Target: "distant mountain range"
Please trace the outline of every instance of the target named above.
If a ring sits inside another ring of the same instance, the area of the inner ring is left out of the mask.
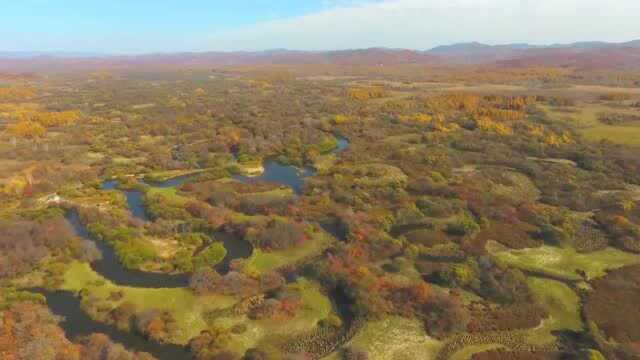
[[[512,52],[521,52],[533,49],[572,49],[589,50],[600,49],[623,48],[640,48],[640,39],[628,42],[620,43],[594,42],[579,42],[567,44],[537,45],[533,45],[525,43],[521,43],[500,45],[489,45],[476,42],[466,43],[460,43],[451,45],[439,46],[428,51],[426,53],[444,55],[473,55],[489,53]]]
[[[580,42],[569,44],[537,45],[523,44],[489,45],[476,42],[439,46],[427,51],[401,49],[377,48],[331,51],[300,51],[281,49],[251,52],[227,52],[171,53],[135,55],[114,55],[94,53],[72,52],[0,52],[0,70],[26,71],[74,69],[121,68],[141,66],[191,66],[195,67],[281,64],[285,65],[316,64],[381,66],[387,65],[414,64],[447,65],[454,64],[492,65],[510,67],[535,66],[569,66],[581,68],[603,68],[640,69],[640,40],[621,43],[593,42]]]
[[[570,66],[582,68],[640,68],[640,40],[621,43],[593,42],[579,42],[568,44],[537,45],[523,44],[489,45],[475,42],[471,43],[464,43],[437,47],[426,52],[432,55],[440,56],[450,62],[468,64],[495,64],[505,66]]]

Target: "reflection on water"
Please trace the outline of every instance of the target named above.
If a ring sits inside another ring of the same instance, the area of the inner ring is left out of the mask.
[[[242,175],[237,175],[233,176],[234,179],[247,184],[255,183],[260,181],[280,184],[291,188],[296,194],[300,194],[304,183],[304,179],[315,174],[315,172],[312,168],[308,167],[301,169],[288,165],[284,165],[273,160],[269,160],[264,163],[264,171],[262,175],[255,177],[250,177]]]
[[[126,348],[140,352],[148,352],[160,360],[180,360],[192,358],[185,348],[176,345],[166,344],[150,341],[138,334],[120,331],[113,326],[94,321],[81,309],[80,300],[71,293],[62,291],[48,291],[44,289],[32,289],[32,291],[42,294],[47,298],[47,304],[54,314],[64,317],[60,325],[70,339],[99,332],[108,335],[113,341],[123,344]],[[94,241],[85,226],[81,222],[76,211],[70,211],[66,216],[78,236],[95,243],[103,257],[91,264],[92,269],[105,278],[118,285],[147,288],[174,288],[188,286],[188,276],[184,274],[175,275],[137,271],[124,268],[117,259],[114,249],[103,241]],[[280,164],[275,161],[268,161],[264,164],[265,170],[264,174],[256,178],[236,176],[237,180],[245,182],[263,181],[277,183],[290,187],[296,194],[300,194],[305,178],[316,174],[312,168],[299,169],[294,167]],[[228,273],[231,260],[239,258],[248,258],[253,252],[252,245],[235,235],[218,232],[213,237],[224,244],[227,254],[223,261],[216,266],[216,270],[223,274]],[[345,328],[350,328],[354,317],[350,302],[343,288],[338,288],[330,293],[333,305],[345,324]],[[143,196],[141,192],[126,189],[125,194],[128,206],[133,216],[146,222],[150,219],[142,204]],[[183,176],[163,182],[153,183],[148,185],[162,188],[177,186],[185,182],[188,176]],[[348,141],[340,136],[334,154],[347,150]],[[112,180],[102,183],[103,190],[115,190],[118,186],[118,181]],[[325,225],[327,230],[341,236],[341,229]]]
[[[247,241],[233,234],[221,232],[217,232],[214,236],[215,239],[222,242],[227,252],[225,258],[215,266],[216,271],[221,274],[227,274],[230,269],[230,264],[234,259],[245,258],[249,258],[253,252],[253,246]]]
[[[280,184],[291,188],[296,194],[300,194],[306,178],[314,176],[316,172],[312,167],[305,167],[301,169],[290,165],[284,165],[274,160],[268,160],[263,164],[264,172],[262,175],[255,177],[250,177],[242,175],[235,175],[233,178],[244,183],[250,184],[260,181]],[[347,139],[343,137],[337,137],[337,144],[332,153],[337,154],[345,151],[348,147],[349,143]]]
[[[150,219],[143,205],[143,195],[141,192],[133,190],[124,190],[123,192],[126,198],[127,204],[132,216],[145,222],[149,221]],[[104,190],[116,190],[119,184],[117,180],[110,180],[104,182],[101,187]]]
[[[188,275],[184,274],[168,274],[145,272],[137,270],[131,270],[124,267],[119,261],[113,247],[103,241],[94,241],[90,236],[86,228],[81,222],[76,211],[72,211],[67,213],[67,219],[71,224],[77,235],[96,244],[102,255],[101,259],[94,261],[91,265],[92,269],[102,276],[118,285],[125,286],[151,288],[176,288],[188,286]]]
[[[81,308],[80,299],[69,292],[61,291],[50,291],[40,288],[29,290],[46,296],[47,304],[50,310],[56,315],[63,317],[63,320],[59,324],[69,339],[74,339],[79,336],[86,336],[95,333],[101,333],[107,335],[115,342],[124,345],[127,349],[139,352],[146,352],[151,354],[159,360],[184,360],[192,358],[186,348],[177,345],[169,344],[162,344],[148,339],[136,333],[121,331],[114,326],[95,321],[88,316]]]

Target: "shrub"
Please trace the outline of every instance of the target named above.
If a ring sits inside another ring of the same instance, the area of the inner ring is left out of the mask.
[[[369,357],[368,353],[364,350],[353,346],[348,346],[350,347],[346,347],[343,351],[342,356],[344,360],[367,360],[370,358]]]
[[[212,244],[204,250],[199,253],[193,260],[193,268],[198,268],[208,266],[213,266],[217,264],[225,258],[226,254],[226,250],[223,245],[223,244],[218,242]]]
[[[258,234],[256,241],[257,241],[259,247],[263,249],[278,250],[289,248],[306,240],[306,236],[303,229],[300,225],[288,221],[280,220],[272,220],[265,230]]]
[[[472,219],[469,217],[465,217],[457,222],[447,224],[446,230],[449,234],[458,236],[462,236],[470,234],[480,230],[480,226]]]
[[[447,217],[452,215],[459,211],[459,205],[454,201],[449,199],[437,198],[421,197],[416,201],[416,205],[418,208],[425,216],[442,218],[443,217]]]
[[[154,260],[156,256],[154,247],[143,240],[137,239],[133,239],[126,241],[120,241],[115,243],[115,248],[119,261],[126,267],[130,269],[137,269],[146,262]]]

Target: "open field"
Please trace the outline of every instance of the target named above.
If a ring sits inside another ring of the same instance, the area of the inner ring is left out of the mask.
[[[302,307],[295,316],[288,318],[255,320],[249,319],[246,315],[224,314],[209,321],[211,326],[225,329],[238,328],[243,328],[243,332],[231,333],[228,347],[238,353],[242,353],[248,349],[254,347],[261,342],[270,339],[281,339],[297,334],[311,332],[317,325],[319,321],[325,319],[332,311],[331,301],[319,290],[318,284],[300,277],[295,283],[289,284],[287,288],[299,293]]]
[[[544,339],[545,332],[551,337],[551,331],[560,330],[570,330],[578,332],[584,328],[580,313],[580,299],[576,293],[567,285],[557,281],[532,277],[528,277],[528,284],[538,302],[546,307],[549,312],[549,318],[545,320],[539,329],[536,329],[536,333]]]
[[[158,171],[150,173],[145,175],[145,179],[151,181],[156,181],[160,182],[183,176],[195,175],[206,171],[209,169],[187,169],[185,170],[178,170]]]
[[[640,125],[636,127],[626,126],[614,126],[602,125],[582,130],[583,135],[588,139],[592,141],[596,141],[607,140],[616,143],[631,145],[640,145]]]
[[[576,126],[579,132],[588,140],[596,142],[603,140],[608,140],[615,143],[630,145],[640,145],[640,123],[621,126],[610,125],[602,123],[598,118],[600,114],[606,113],[610,113],[631,116],[636,116],[640,115],[639,111],[626,108],[613,108],[602,103],[586,103],[574,108],[570,108],[566,111],[548,106],[543,108],[552,118],[559,121],[568,122]]]
[[[505,349],[505,346],[497,343],[493,344],[484,344],[467,346],[451,355],[450,360],[467,360],[471,359],[473,355],[479,353],[491,350],[501,349]]]
[[[616,269],[628,265],[640,263],[640,256],[622,251],[614,248],[609,248],[589,253],[578,253],[575,249],[546,246],[517,250],[510,250],[494,242],[490,242],[487,246],[488,250],[502,262],[520,269],[549,275],[573,281],[582,280],[576,271],[580,270],[586,272],[588,278],[597,278],[605,275],[607,270]]]
[[[286,250],[267,252],[255,248],[253,253],[247,261],[247,268],[251,271],[262,273],[278,269],[289,265],[293,265],[299,262],[317,255],[320,255],[334,240],[330,235],[322,231],[315,233],[313,237],[300,246]]]
[[[425,332],[423,324],[419,321],[411,319],[407,319],[395,316],[390,316],[383,319],[368,322],[347,345],[356,347],[368,351],[371,360],[406,360],[421,359],[428,360],[435,359],[442,344],[441,342],[428,336]],[[326,358],[329,360],[342,360],[339,354],[335,353]]]
[[[151,187],[146,193],[146,197],[162,197],[172,205],[178,207],[184,206],[190,200],[186,197],[182,196],[178,194],[178,190],[174,187],[165,188]]]
[[[120,304],[127,302],[131,303],[140,311],[151,309],[159,309],[169,311],[177,321],[178,327],[176,335],[172,340],[178,344],[185,344],[190,339],[196,336],[208,327],[202,313],[231,306],[237,301],[231,297],[218,295],[206,296],[196,296],[188,289],[181,288],[175,289],[157,289],[137,288],[118,286],[103,278],[92,270],[87,263],[72,263],[64,275],[64,282],[60,289],[75,292],[85,289],[89,290],[90,294],[98,299],[101,304],[110,308],[114,308]],[[110,300],[110,295],[115,292],[122,292],[123,297],[116,301]]]

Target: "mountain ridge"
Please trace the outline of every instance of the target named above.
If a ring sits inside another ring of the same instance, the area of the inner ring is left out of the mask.
[[[0,51],[0,70],[32,71],[44,68],[51,69],[63,68],[70,65],[76,68],[102,68],[148,66],[238,66],[261,65],[302,65],[309,64],[332,65],[354,65],[375,66],[417,64],[428,65],[492,65],[517,67],[522,66],[568,66],[598,68],[640,68],[640,40],[617,43],[588,41],[565,44],[537,45],[522,43],[491,45],[478,42],[459,43],[434,47],[428,50],[419,50],[377,47],[370,48],[322,51],[312,51],[281,49],[272,49],[261,51],[226,51],[155,53],[132,55],[105,54],[89,52],[16,52]]]

